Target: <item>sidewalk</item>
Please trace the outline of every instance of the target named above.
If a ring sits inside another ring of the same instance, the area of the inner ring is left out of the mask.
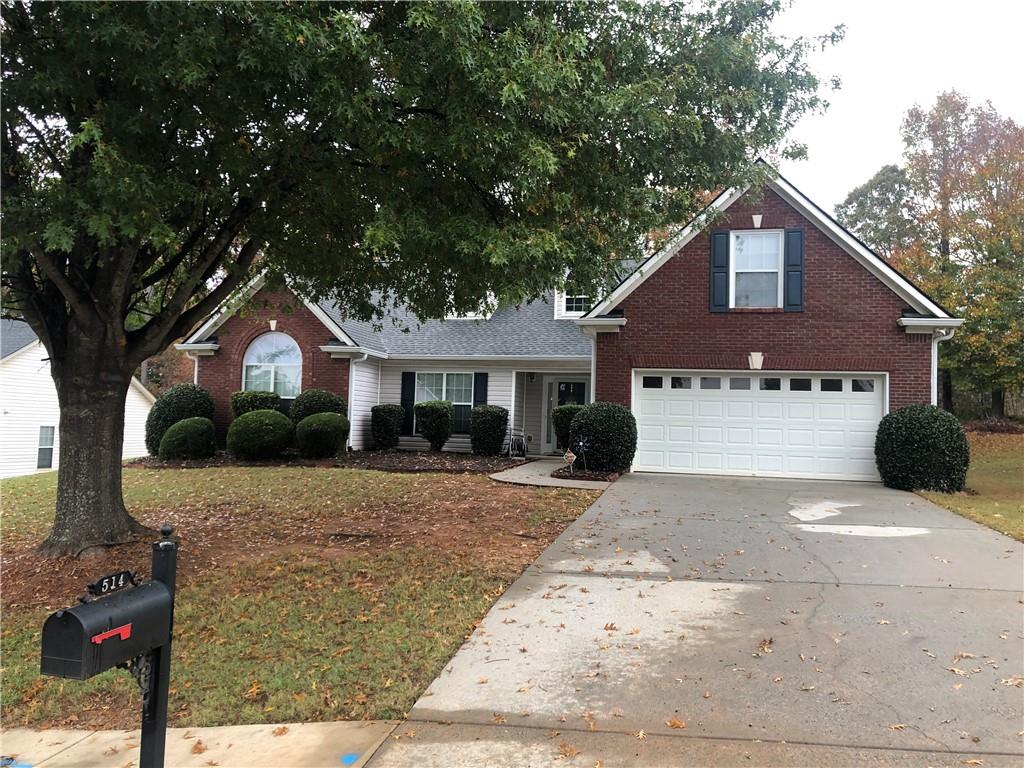
[[[533,486],[570,488],[596,490],[605,490],[610,486],[609,482],[563,479],[551,477],[551,472],[561,467],[565,466],[565,462],[557,458],[544,458],[530,461],[490,475],[491,479],[507,483]]]
[[[394,721],[357,721],[353,722],[302,723],[282,725],[254,725],[167,729],[166,768],[205,768],[209,766],[224,768],[284,768],[290,766],[309,768],[361,767],[398,724]],[[133,768],[139,764],[139,731],[113,731],[4,729],[0,734],[0,765],[11,768]]]

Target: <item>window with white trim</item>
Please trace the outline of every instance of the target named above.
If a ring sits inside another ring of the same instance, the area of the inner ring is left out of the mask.
[[[733,308],[774,308],[783,306],[783,292],[782,269],[784,244],[782,231],[731,231],[730,255],[729,306]]]
[[[587,295],[568,295],[560,290],[555,292],[555,315],[556,319],[563,318],[570,318],[583,316],[592,307],[593,303],[592,298]]]
[[[416,372],[415,403],[437,400],[447,400],[453,404],[453,421],[452,430],[453,434],[469,433],[471,414],[473,403],[473,373],[438,373]],[[416,426],[416,433],[420,432]]]
[[[275,392],[283,399],[293,399],[301,392],[302,355],[297,343],[287,334],[279,332],[268,332],[256,338],[248,347],[243,358],[243,390]]]
[[[37,469],[47,469],[52,468],[55,430],[55,426],[39,426],[39,433],[37,459]]]

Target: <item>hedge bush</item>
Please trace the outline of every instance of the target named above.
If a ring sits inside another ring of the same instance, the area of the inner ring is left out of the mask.
[[[320,413],[333,413],[345,415],[347,411],[345,400],[337,394],[321,389],[310,389],[302,392],[294,399],[288,413],[293,422],[297,424],[309,416]]]
[[[569,446],[570,442],[570,426],[574,416],[587,406],[580,404],[566,404],[554,408],[551,413],[558,446],[564,448]]]
[[[307,416],[295,427],[295,444],[301,456],[308,458],[329,458],[337,455],[344,445],[349,433],[350,425],[346,415],[330,412],[324,412]]]
[[[236,418],[246,413],[258,410],[281,410],[281,398],[275,392],[255,391],[236,391],[230,397],[230,404],[232,416]]]
[[[381,450],[389,450],[398,446],[405,413],[403,406],[396,404],[383,404],[371,407],[371,432],[375,446]]]
[[[875,450],[876,464],[883,482],[888,487],[904,490],[932,490],[946,492],[963,491],[970,459],[970,450],[964,429],[955,416],[936,406],[926,405],[911,405],[897,410],[883,417],[876,433]]]
[[[482,404],[472,408],[470,433],[472,452],[477,455],[490,456],[498,455],[502,450],[508,425],[508,410],[499,406]]]
[[[590,470],[612,472],[624,472],[629,470],[636,450],[637,430],[635,418],[628,409],[618,404],[605,402],[596,402],[586,406],[575,415],[571,422],[569,448],[582,458],[583,465]]]
[[[200,459],[212,457],[216,450],[215,428],[213,422],[207,417],[192,417],[177,422],[169,427],[162,437],[159,448],[159,457],[163,460],[186,459]]]
[[[174,424],[185,419],[196,417],[212,418],[214,411],[213,401],[208,391],[194,384],[187,383],[172,386],[161,395],[153,405],[147,417],[145,429],[145,441],[148,452],[155,456],[159,454],[161,440],[168,429]]]
[[[432,450],[440,451],[448,440],[452,432],[453,418],[453,404],[448,401],[437,400],[417,403],[415,409],[416,424],[419,432],[430,444]]]
[[[291,420],[281,412],[274,410],[260,410],[249,412],[235,419],[230,425],[227,436],[227,450],[234,456],[245,460],[276,458],[291,445],[294,432],[294,426]]]

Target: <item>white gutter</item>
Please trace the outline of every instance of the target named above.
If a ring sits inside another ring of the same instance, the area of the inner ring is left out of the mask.
[[[363,347],[343,345],[323,345],[318,348],[324,352],[329,354],[334,358],[350,358],[354,359],[358,356],[357,362],[361,362],[372,356],[376,358],[387,359],[388,355],[378,351]]]
[[[933,332],[931,348],[931,404],[934,406],[938,405],[938,347],[939,343],[952,339],[955,333],[955,328],[951,328],[946,330],[936,330]],[[962,323],[962,319],[957,324]]]
[[[220,348],[219,344],[212,342],[201,342],[197,343],[179,343],[174,345],[176,350],[183,351],[192,359],[192,352],[196,355],[212,355]]]
[[[925,333],[944,332],[948,330],[954,330],[964,323],[964,319],[960,318],[937,317],[932,318],[901,317],[896,320],[898,325],[905,328],[907,333]]]

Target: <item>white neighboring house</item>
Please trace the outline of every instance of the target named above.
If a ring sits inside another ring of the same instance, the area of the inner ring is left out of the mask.
[[[0,477],[13,477],[57,468],[59,452],[59,410],[57,394],[50,372],[47,351],[26,322],[14,320],[2,320],[0,324],[0,437]],[[145,422],[155,399],[134,376],[126,398],[123,458],[131,458],[145,455]]]

